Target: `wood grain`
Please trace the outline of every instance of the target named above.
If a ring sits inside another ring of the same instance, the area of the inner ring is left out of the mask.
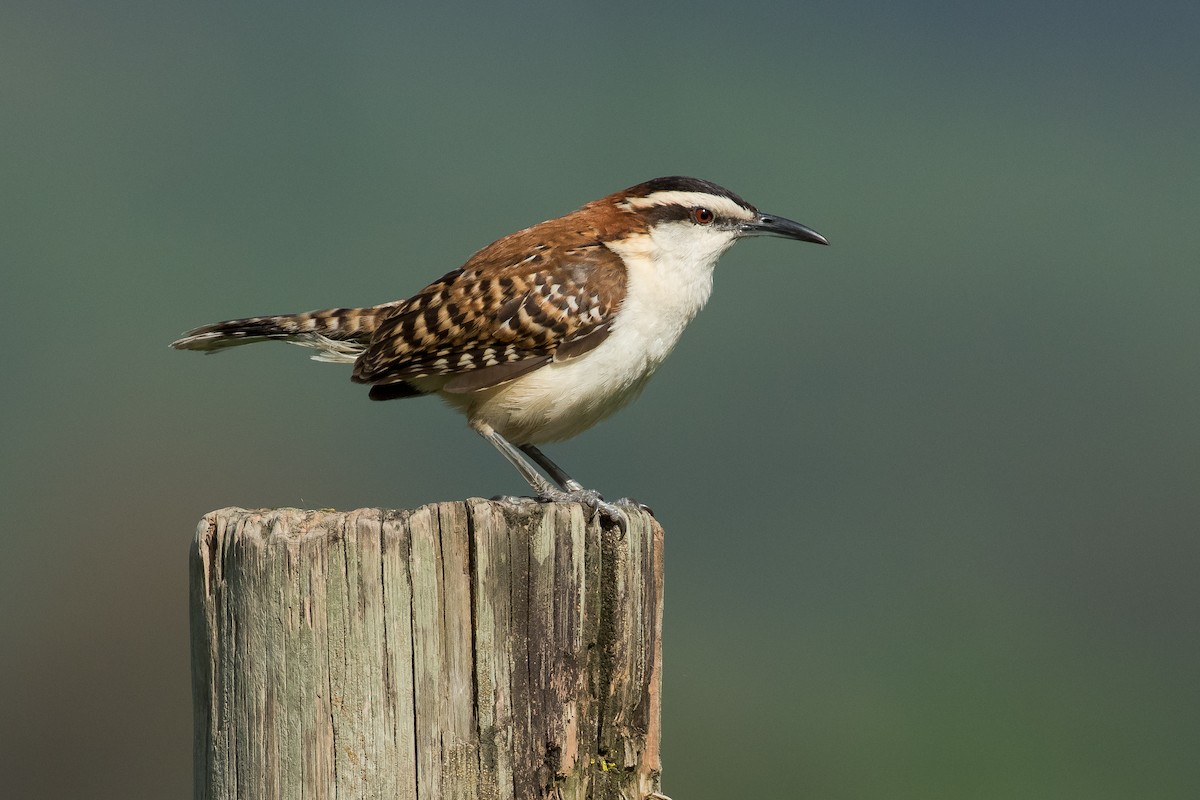
[[[195,798],[338,798],[474,799],[603,798],[642,800],[659,791],[663,533],[651,516],[631,510],[628,532],[592,521],[578,504],[517,505],[474,499],[400,511],[365,509],[350,512],[224,509],[207,514],[199,525],[191,561]]]

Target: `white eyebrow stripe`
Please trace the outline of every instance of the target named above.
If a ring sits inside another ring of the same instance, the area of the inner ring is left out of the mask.
[[[626,198],[625,203],[633,209],[642,209],[665,205],[700,206],[708,208],[718,215],[747,220],[753,219],[754,213],[726,197],[700,192],[678,191],[657,191],[645,197]]]

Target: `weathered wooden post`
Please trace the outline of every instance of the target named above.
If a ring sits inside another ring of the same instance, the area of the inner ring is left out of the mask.
[[[400,511],[362,510],[347,512],[222,509],[201,520],[191,560],[191,622],[193,659],[195,799],[403,798],[414,800],[585,798],[644,800],[659,789],[660,687],[663,531],[649,515],[630,510],[629,531],[591,521],[578,504],[513,505],[474,499]]]

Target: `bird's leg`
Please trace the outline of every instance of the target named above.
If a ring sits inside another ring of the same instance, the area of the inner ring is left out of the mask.
[[[613,504],[605,502],[599,493],[582,487],[536,448],[529,445],[521,447],[533,449],[530,455],[562,485],[561,489],[553,485],[524,458],[522,453],[489,425],[481,422],[472,422],[471,426],[494,446],[518,471],[536,493],[539,500],[554,502],[578,502],[592,509],[593,513],[602,512],[617,524],[623,532],[628,531],[628,521],[623,511]]]
[[[558,465],[535,446],[530,444],[524,444],[517,447],[535,461],[560,486],[569,493],[584,498],[580,501],[590,506],[594,505],[602,509],[621,524],[623,531],[628,528],[622,512],[619,519],[615,507],[624,506],[633,506],[654,516],[652,509],[647,505],[631,498],[621,498],[612,503],[605,502],[599,493],[585,488],[577,481],[572,478]]]
[[[528,444],[524,444],[517,447],[535,461],[556,483],[569,493],[575,494],[586,493],[595,496],[597,500],[604,500],[599,494],[591,490],[587,490],[577,481],[572,478],[558,465],[535,446]],[[653,516],[653,511],[648,505],[632,498],[625,497],[616,500],[610,505],[621,506],[633,506]]]
[[[482,436],[493,444],[496,448],[518,471],[540,498],[553,500],[565,492],[552,485],[518,450],[490,426],[482,423],[472,423],[472,427]]]
[[[572,478],[559,466],[534,445],[524,444],[518,448],[535,461],[561,487],[565,490],[573,493],[586,491],[583,486]]]

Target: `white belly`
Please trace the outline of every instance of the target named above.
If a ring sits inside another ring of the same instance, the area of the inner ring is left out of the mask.
[[[615,329],[603,343],[585,356],[564,363],[552,363],[510,383],[472,396],[442,395],[446,400],[463,408],[471,420],[484,421],[512,443],[537,444],[573,437],[618,410],[637,396],[666,354],[654,355],[634,333]]]
[[[676,262],[669,259],[652,262],[641,253],[620,252],[629,266],[627,294],[613,322],[611,333],[597,348],[573,360],[549,364],[503,386],[469,395],[442,394],[446,401],[464,411],[472,421],[484,422],[515,444],[536,444],[569,438],[596,424],[637,397],[651,376],[673,349],[684,329],[711,294],[713,266],[721,250],[708,259]]]

